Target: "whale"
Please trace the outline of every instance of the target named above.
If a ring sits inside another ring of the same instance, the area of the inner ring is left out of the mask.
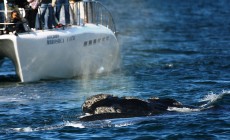
[[[94,95],[87,98],[82,105],[82,110],[83,114],[80,118],[79,116],[80,121],[92,121],[108,119],[121,118],[137,117],[146,116],[151,116],[163,113],[169,111],[167,110],[169,107],[173,107],[182,108],[186,106],[174,99],[170,98],[165,98],[151,97],[146,100],[135,97],[129,96],[123,96],[121,97],[115,96],[111,94],[96,94],[98,95]]]

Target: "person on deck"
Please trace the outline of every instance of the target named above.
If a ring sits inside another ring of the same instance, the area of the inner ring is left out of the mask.
[[[69,0],[56,0],[56,17],[58,20],[59,23],[60,21],[60,14],[62,6],[63,5],[64,5],[65,17],[65,23],[66,25],[70,25],[70,17],[69,8],[70,4],[69,6]]]
[[[16,31],[16,33],[20,33],[25,32],[25,29],[23,25],[23,21],[21,17],[20,18],[20,14],[19,11],[14,10],[14,11],[11,12],[11,15],[9,23],[13,23],[9,25],[8,25],[6,29],[7,33]]]
[[[28,23],[30,28],[35,28],[36,26],[35,27],[36,23],[36,18],[38,11],[38,6],[40,2],[40,0],[27,0],[27,1],[29,4],[28,11],[27,9],[25,18],[28,19]]]
[[[41,5],[40,7],[41,11],[40,9],[41,15],[41,21],[43,25],[42,27],[46,29],[49,28],[47,29],[51,29],[54,27],[52,26],[57,26],[57,24],[55,20],[54,12],[54,8],[53,8],[55,5],[56,0],[41,0]],[[48,10],[49,15],[48,16],[48,20],[45,20],[45,16],[47,8],[48,8],[49,12]]]

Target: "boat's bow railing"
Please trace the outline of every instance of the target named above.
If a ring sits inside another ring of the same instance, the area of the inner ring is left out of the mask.
[[[110,12],[105,6],[103,6],[100,2],[92,0],[84,0],[83,2],[79,2],[79,3],[83,3],[84,7],[84,23],[89,23],[98,24],[96,25],[100,24],[107,27],[113,31],[115,34],[116,32],[116,28],[114,20],[111,13]],[[81,13],[78,13],[79,17],[81,14]],[[81,10],[79,11],[81,12]]]

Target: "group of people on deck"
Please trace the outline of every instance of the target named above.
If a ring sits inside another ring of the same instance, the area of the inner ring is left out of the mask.
[[[8,27],[13,26],[14,28],[8,30],[16,30],[16,32],[25,32],[21,29],[23,28],[22,23],[20,26],[19,22],[23,22],[23,18],[20,13],[18,9],[19,8],[24,8],[25,10],[25,18],[30,28],[36,28],[36,17],[38,12],[39,14],[39,23],[40,25],[38,29],[47,29],[58,28],[63,26],[60,22],[60,14],[62,6],[64,6],[65,24],[66,26],[70,25],[70,13],[69,8],[71,8],[70,3],[75,3],[82,0],[0,0],[0,29],[3,27],[4,23],[16,23],[13,25],[10,24],[6,26]],[[6,16],[9,18],[7,20],[6,17],[4,9],[7,4],[7,10],[11,10],[12,12]],[[53,8],[56,7],[56,9]]]

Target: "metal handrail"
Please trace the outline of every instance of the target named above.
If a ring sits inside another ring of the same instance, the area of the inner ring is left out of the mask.
[[[84,9],[88,9],[84,15],[85,15],[84,20],[87,23],[93,23],[98,25],[99,24],[100,24],[109,28],[110,29],[115,33],[116,33],[116,28],[114,20],[111,13],[110,12],[106,7],[99,2],[97,1],[85,1],[83,2],[84,4]],[[90,8],[88,7],[91,6]]]
[[[83,26],[87,23],[92,23],[98,25],[100,24],[107,27],[113,31],[114,32],[116,32],[116,29],[114,20],[112,17],[112,15],[108,9],[99,2],[97,1],[82,1],[80,2],[76,2],[75,4],[77,9],[74,9],[77,11],[71,11],[76,17],[75,21],[76,20],[75,24],[78,25],[83,25]]]
[[[114,20],[110,11],[104,6],[99,2],[95,2],[98,4],[103,7],[106,11],[108,15],[109,19],[108,23],[109,22],[109,24],[108,24],[110,29],[115,33],[116,33],[116,28]]]
[[[0,25],[0,31],[3,30],[1,31],[5,30],[5,22],[1,23],[3,22],[0,22],[1,27]],[[3,21],[5,21],[5,13],[4,12],[6,11],[4,10],[0,10],[0,13],[4,13],[4,18]]]
[[[74,13],[75,18],[71,17],[71,18],[75,19],[74,23],[73,23],[74,25],[83,26],[87,23],[92,23],[98,25],[102,25],[110,29],[115,33],[116,33],[116,28],[114,20],[111,13],[110,12],[106,7],[99,2],[97,1],[81,1],[75,3],[77,8],[75,11],[71,11],[71,7],[70,10],[70,12]],[[4,25],[4,28],[0,28],[0,30],[4,30],[6,25],[8,24],[12,24],[13,23],[8,23],[4,22],[6,23],[0,23],[0,25]],[[6,13],[6,11],[5,10],[1,10],[0,12],[5,12],[5,15]],[[7,10],[7,14],[8,13],[12,11]],[[4,20],[6,21],[6,15]],[[26,9],[24,10],[28,10],[30,9]]]

